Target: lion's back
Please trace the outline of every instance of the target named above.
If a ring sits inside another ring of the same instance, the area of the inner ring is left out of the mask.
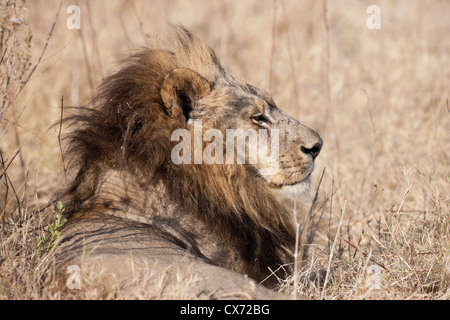
[[[207,259],[190,252],[190,244],[169,230],[165,231],[161,226],[155,227],[118,218],[111,218],[115,221],[96,220],[91,218],[87,220],[80,220],[64,227],[64,235],[53,257],[57,263],[55,267],[60,288],[67,294],[90,298],[111,297],[161,299],[190,299],[194,298],[219,299],[274,299],[283,297],[276,293],[259,285],[247,277],[237,273],[211,264]],[[78,271],[79,288],[74,285],[71,272],[75,267]],[[71,280],[72,286],[66,284]]]

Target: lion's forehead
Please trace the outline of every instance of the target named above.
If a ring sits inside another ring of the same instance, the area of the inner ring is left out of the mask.
[[[245,109],[255,105],[257,98],[248,94],[236,93],[232,92],[234,93],[229,94],[226,103],[228,107],[236,111],[241,111]]]
[[[227,107],[235,111],[244,111],[252,108],[256,110],[260,110],[262,112],[271,112],[274,110],[278,110],[272,98],[268,95],[263,93],[263,91],[256,91],[246,86],[239,84],[233,84],[221,88],[219,93],[215,95],[222,100],[222,106]]]

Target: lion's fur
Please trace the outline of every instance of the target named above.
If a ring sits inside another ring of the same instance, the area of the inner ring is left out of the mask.
[[[139,246],[136,234],[147,234],[141,238],[157,251],[148,250],[144,255],[135,247],[134,254],[143,257],[162,257],[172,262],[183,254],[198,260],[246,274],[258,281],[262,281],[280,266],[292,262],[293,227],[291,214],[279,201],[267,183],[249,174],[243,165],[186,165],[175,165],[171,160],[171,151],[175,144],[171,139],[171,132],[186,125],[178,118],[171,117],[161,96],[161,89],[166,76],[175,68],[187,68],[195,71],[212,84],[210,91],[201,101],[209,107],[204,123],[207,127],[221,126],[219,122],[225,111],[221,108],[230,99],[240,99],[232,94],[235,88],[260,96],[268,101],[269,96],[228,74],[220,64],[214,52],[208,46],[182,27],[173,27],[172,49],[167,50],[148,48],[140,49],[123,60],[118,71],[104,80],[89,107],[79,108],[66,120],[71,130],[66,143],[74,178],[68,187],[57,195],[64,205],[68,221],[64,227],[62,243],[56,256],[59,264],[63,268],[89,247],[97,254],[120,254],[129,247]],[[119,248],[113,244],[121,238],[127,245]],[[107,229],[118,225],[123,226],[111,234]],[[275,281],[266,281],[265,284],[273,285]],[[163,250],[165,242],[168,249]]]

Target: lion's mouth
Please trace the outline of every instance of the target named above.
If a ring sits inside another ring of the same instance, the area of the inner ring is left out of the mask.
[[[282,197],[286,197],[292,199],[306,198],[309,194],[311,185],[311,180],[310,178],[311,174],[308,174],[306,177],[295,183],[291,184],[285,184],[279,188],[273,189],[275,193],[281,196]]]
[[[284,188],[291,187],[295,187],[301,185],[310,184],[311,177],[312,173],[314,170],[314,163],[312,163],[312,164],[308,169],[306,173],[306,175],[302,175],[300,179],[292,181],[284,181],[281,183],[277,183],[269,181],[266,180],[268,179],[265,179],[268,184],[270,188],[277,190]]]
[[[290,183],[289,182],[280,184],[276,183],[271,183],[269,182],[268,184],[270,188],[278,190],[283,188],[286,187],[293,187],[297,186],[301,184],[309,183],[312,172],[311,172],[305,177],[304,177],[300,180]]]

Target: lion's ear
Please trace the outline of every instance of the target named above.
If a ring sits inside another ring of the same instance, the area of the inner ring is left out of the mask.
[[[190,118],[190,114],[194,109],[197,101],[211,92],[211,83],[198,73],[190,69],[184,68],[178,68],[171,71],[165,78],[161,90],[161,96],[167,111],[170,116],[175,118],[183,114],[187,122]]]

